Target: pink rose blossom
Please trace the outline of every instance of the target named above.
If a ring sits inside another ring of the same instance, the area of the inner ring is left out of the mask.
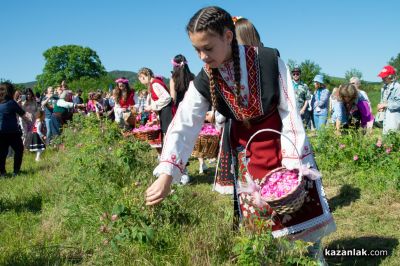
[[[142,125],[138,128],[136,128],[131,131],[136,132],[142,132],[151,131],[155,131],[160,129],[160,126],[158,125],[154,125],[150,126],[146,125]]]
[[[217,131],[213,125],[209,124],[204,124],[201,130],[199,135],[219,135],[219,131]]]
[[[391,148],[387,148],[385,152],[388,154],[390,154],[391,150]]]
[[[343,149],[347,146],[344,144],[340,144],[339,147],[341,149]]]
[[[273,173],[269,178],[263,185],[261,189],[261,195],[263,199],[267,200],[271,200],[278,199],[284,196],[292,191],[298,186],[299,182],[298,176],[297,172],[293,171],[288,171],[283,173],[279,172]]]
[[[379,138],[376,144],[377,147],[381,147],[382,145],[382,140],[380,139]]]
[[[114,221],[116,221],[118,219],[118,215],[116,214],[115,214],[111,216],[111,220]]]
[[[359,159],[358,155],[354,155],[353,158],[354,161],[357,161]]]

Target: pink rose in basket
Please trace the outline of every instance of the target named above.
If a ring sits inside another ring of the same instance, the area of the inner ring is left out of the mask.
[[[150,126],[146,125],[142,125],[138,128],[136,128],[131,131],[136,132],[142,132],[151,131],[155,131],[160,129],[160,126],[158,125],[152,125]]]
[[[291,170],[283,172],[279,171],[272,174],[261,187],[261,197],[265,200],[269,201],[278,199],[288,194],[298,187],[299,183],[298,172]]]
[[[199,135],[219,135],[219,131],[215,129],[215,127],[213,125],[209,124],[204,124],[201,130]]]

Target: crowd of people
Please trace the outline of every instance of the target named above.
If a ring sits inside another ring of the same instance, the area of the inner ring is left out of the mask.
[[[312,93],[308,86],[301,81],[301,69],[295,68],[291,71],[294,90],[295,90],[298,110],[301,115],[305,128],[319,130],[322,126],[327,124],[335,128],[336,132],[340,134],[342,129],[355,128],[362,128],[370,131],[375,126],[383,129],[383,134],[387,134],[390,131],[396,131],[400,130],[400,120],[399,116],[400,112],[399,90],[400,86],[396,78],[396,70],[389,65],[384,67],[378,75],[382,80],[384,85],[381,89],[381,95],[379,103],[377,106],[378,113],[374,117],[372,106],[367,93],[362,89],[360,79],[357,77],[350,78],[349,82],[341,85],[332,89],[332,93],[327,89],[322,75],[316,75],[313,81],[315,89]]]
[[[141,68],[138,72],[138,79],[147,89],[136,93],[125,77],[118,78],[114,89],[108,92],[96,91],[88,93],[88,101],[84,103],[80,89],[74,95],[64,80],[58,87],[48,87],[43,97],[36,97],[32,90],[15,91],[12,84],[5,82],[0,84],[0,174],[5,175],[5,162],[10,146],[14,153],[14,175],[19,174],[24,148],[36,152],[36,161],[40,160],[41,153],[54,137],[61,134],[63,125],[70,120],[75,112],[113,120],[125,130],[132,130],[136,124],[159,124],[161,129],[161,145],[156,147],[159,155],[159,163],[153,174],[158,177],[146,192],[147,205],[157,204],[169,195],[171,182],[189,183],[189,179],[186,167],[197,137],[204,122],[214,123],[221,133],[220,147],[214,189],[221,193],[233,194],[235,215],[238,221],[250,220],[249,212],[260,218],[268,220],[275,237],[285,236],[315,242],[315,250],[319,249],[320,239],[335,230],[335,224],[326,201],[320,179],[308,179],[308,200],[299,211],[289,217],[278,215],[270,206],[263,206],[263,211],[253,213],[251,195],[245,193],[242,186],[248,184],[249,178],[258,183],[269,171],[282,167],[290,169],[300,169],[302,163],[316,170],[316,165],[305,129],[317,130],[330,125],[338,135],[345,129],[362,127],[366,132],[374,126],[383,127],[383,133],[400,130],[400,86],[396,79],[396,70],[391,66],[385,66],[378,75],[383,82],[380,102],[377,107],[378,112],[374,117],[371,103],[358,78],[354,77],[330,92],[323,76],[319,74],[313,78],[313,91],[301,79],[301,69],[296,67],[288,71],[277,50],[264,47],[256,28],[248,19],[232,16],[220,7],[206,7],[194,14],[187,26],[187,33],[197,53],[205,65],[197,76],[191,73],[186,58],[179,54],[172,59],[172,73],[169,86],[149,68]],[[199,158],[199,173],[207,169],[203,158]],[[272,129],[283,135],[261,132],[266,129]]]

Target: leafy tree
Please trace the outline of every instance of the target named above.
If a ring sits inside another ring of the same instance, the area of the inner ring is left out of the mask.
[[[13,83],[14,85],[14,86],[16,90],[20,90],[22,91],[27,87],[22,84],[16,83],[14,83],[10,80],[8,79],[0,78],[0,82],[6,82]]]
[[[293,69],[297,66],[297,62],[295,60],[291,59],[290,58],[287,62],[287,65],[289,69],[289,71],[293,71],[291,70]]]
[[[303,82],[309,85],[311,84],[315,76],[321,72],[321,67],[317,64],[314,62],[310,60],[306,60],[300,64],[299,67],[301,70],[301,78]]]
[[[362,75],[361,71],[358,70],[354,68],[351,69],[347,71],[346,70],[345,77],[346,81],[348,81],[353,77],[357,77],[361,80],[363,75]]]
[[[396,56],[398,57],[392,57],[388,63],[390,63],[388,64],[392,66],[398,71],[400,71],[400,53]]]
[[[115,84],[114,80],[108,75],[97,78],[89,77],[85,76],[80,78],[80,79],[72,81],[68,84],[68,87],[75,91],[75,90],[80,89],[85,93],[93,91],[101,90],[102,91],[108,91],[109,89],[109,85],[111,84]]]
[[[133,87],[137,93],[138,92],[143,90],[147,90],[147,87],[138,81],[134,81],[136,82],[133,84]]]
[[[43,54],[46,62],[43,71],[43,73],[37,76],[38,84],[41,88],[58,84],[63,80],[70,82],[77,80],[83,77],[94,78],[98,78],[103,76],[106,74],[105,69],[100,60],[96,52],[89,48],[75,45],[66,45],[62,46],[55,46],[47,50]]]

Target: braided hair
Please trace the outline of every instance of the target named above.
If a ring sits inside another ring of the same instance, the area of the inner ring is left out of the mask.
[[[201,9],[197,12],[194,15],[190,20],[186,28],[187,32],[191,34],[198,32],[202,32],[206,31],[218,34],[218,35],[223,36],[225,30],[230,30],[233,34],[233,38],[231,43],[233,64],[234,68],[234,78],[235,88],[234,93],[236,101],[239,105],[239,107],[242,106],[242,101],[240,95],[241,87],[240,83],[241,79],[239,48],[236,37],[235,28],[231,15],[223,9],[215,6],[212,6]],[[217,100],[215,90],[215,85],[217,82],[217,78],[218,69],[211,68],[210,75],[210,86],[211,102],[214,112],[217,108]],[[213,116],[214,118],[215,112]]]

